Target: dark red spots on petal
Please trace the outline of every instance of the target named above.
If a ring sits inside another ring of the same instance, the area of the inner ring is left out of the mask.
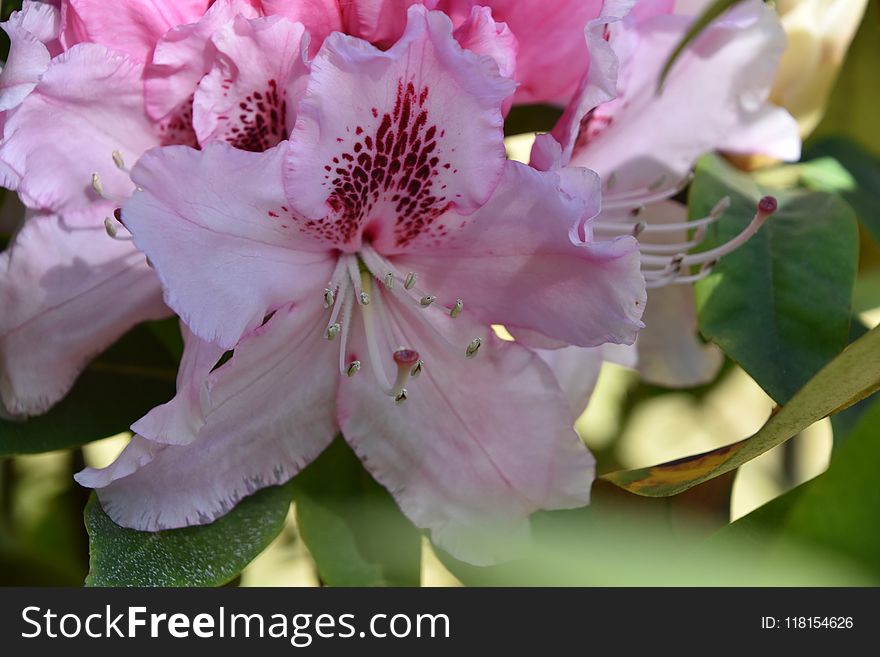
[[[380,231],[393,225],[393,239],[397,246],[403,246],[424,233],[437,237],[444,235],[446,229],[436,221],[448,209],[450,202],[446,195],[446,185],[436,181],[439,170],[450,170],[450,163],[441,162],[443,153],[438,155],[438,141],[446,133],[431,123],[430,111],[425,107],[429,94],[428,87],[417,90],[414,84],[400,82],[392,111],[382,114],[375,107],[370,110],[375,121],[372,129],[363,125],[345,128],[345,132],[357,134],[361,139],[331,159],[333,164],[323,167],[329,173],[322,184],[331,189],[328,204],[332,212],[323,218],[298,221],[300,230],[343,245],[359,236],[368,242],[377,239]],[[338,136],[337,143],[343,143],[347,140]]]
[[[225,140],[234,147],[249,151],[260,152],[273,147],[286,138],[288,134],[285,118],[286,114],[286,92],[278,89],[277,82],[273,79],[269,79],[265,90],[258,90],[247,96],[239,105],[240,112],[229,120]]]
[[[184,145],[199,148],[198,140],[194,130],[192,121],[193,113],[193,97],[191,96],[167,117],[159,126],[160,136],[160,141],[163,146],[172,145]]]

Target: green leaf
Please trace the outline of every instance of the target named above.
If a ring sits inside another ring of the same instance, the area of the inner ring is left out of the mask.
[[[731,540],[707,550],[702,545],[705,539],[698,522],[682,519],[674,525],[651,514],[640,513],[626,506],[590,507],[585,509],[539,514],[533,524],[534,548],[520,560],[491,567],[478,567],[465,564],[437,549],[439,560],[464,584],[472,586],[846,586],[875,584],[880,580],[847,562],[797,546],[790,546],[769,558],[747,541]]]
[[[765,425],[752,437],[721,448],[661,465],[606,474],[601,478],[630,492],[651,497],[664,497],[682,492],[698,484],[730,471],[789,439],[818,420],[846,409],[880,389],[880,328],[875,328],[853,343],[814,377],[784,407],[778,407]]]
[[[47,413],[22,421],[9,421],[0,419],[0,455],[29,454],[69,448],[126,431],[132,423],[154,407],[174,397],[177,364],[163,344],[145,324],[136,328],[94,361],[80,377],[68,395]]]
[[[390,494],[369,475],[342,438],[338,437],[324,453],[293,480],[296,515],[300,535],[312,554],[322,580],[330,586],[419,586],[420,580],[421,534],[402,514]]]
[[[696,286],[700,330],[706,338],[718,344],[727,355],[742,366],[773,399],[783,404],[847,344],[858,253],[858,235],[855,219],[849,206],[836,195],[795,190],[779,192],[760,187],[751,179],[713,156],[700,161],[689,196],[690,217],[705,217],[722,197],[729,196],[732,203],[705,243],[710,249],[733,238],[750,223],[759,198],[771,192],[778,196],[779,210],[747,243],[722,258],[711,275]]]
[[[860,421],[863,415],[873,404],[873,398],[867,398],[832,416],[831,418],[833,441],[833,450],[837,450],[849,437]],[[850,342],[854,341],[866,334],[869,330],[858,317],[854,317],[851,323],[850,334]]]
[[[849,184],[839,184],[836,189],[851,206],[856,213],[863,226],[868,230],[876,242],[880,245],[880,158],[872,154],[853,142],[843,138],[829,138],[818,142],[809,148],[805,155],[811,159],[805,164],[825,160],[830,160],[837,163],[849,176]],[[817,181],[808,179],[804,182],[815,190]]]
[[[120,586],[220,586],[234,579],[281,531],[290,506],[292,490],[289,484],[266,488],[244,499],[228,513],[210,524],[152,533],[123,528],[115,524],[103,510],[96,496],[92,496],[85,509],[85,521],[90,540],[90,571],[85,585],[95,587]]]
[[[733,6],[737,4],[743,0],[714,0],[694,22],[665,62],[657,83],[657,92],[661,91],[667,77],[676,62],[684,51],[702,32],[712,22]]]
[[[816,478],[790,491],[723,529],[712,539],[713,543],[732,540],[747,540],[761,550],[776,550],[779,543],[792,541],[831,552],[836,555],[843,555],[880,576],[880,488],[877,477],[877,467],[880,461],[880,401],[875,401],[864,415],[853,433],[835,454],[828,471]]]

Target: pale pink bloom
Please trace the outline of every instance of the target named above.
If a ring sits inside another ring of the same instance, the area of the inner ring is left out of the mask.
[[[4,25],[12,40],[11,61],[0,76],[3,138],[0,148],[0,177],[40,219],[27,221],[10,249],[0,255],[0,298],[11,311],[0,314],[0,400],[10,414],[24,416],[44,412],[64,395],[87,362],[138,322],[165,316],[159,283],[131,242],[115,242],[103,233],[105,220],[124,240],[126,232],[109,217],[135,190],[127,168],[146,150],[163,144],[202,144],[219,139],[245,149],[264,150],[287,138],[308,73],[306,27],[281,16],[261,17],[250,1],[220,0],[205,13],[208,0],[191,0],[161,6],[145,0],[120,1],[112,11],[96,0],[64,0],[59,8],[30,1]],[[165,113],[148,112],[158,96],[170,78],[184,99]],[[189,59],[177,61],[173,72],[168,69],[168,55],[184,39]],[[94,312],[104,305],[112,305],[114,312]]]
[[[725,207],[723,198],[710,216],[688,224],[686,208],[669,200],[688,183],[688,175],[700,155],[717,150],[768,154],[787,161],[799,158],[800,143],[796,123],[787,112],[766,102],[786,39],[774,11],[758,0],[747,0],[715,22],[685,51],[671,71],[660,94],[656,93],[661,68],[693,20],[693,14],[609,16],[593,23],[587,33],[592,63],[579,91],[551,135],[539,135],[532,152],[532,164],[541,170],[558,169],[566,180],[565,166],[590,167],[603,177],[603,211],[591,227],[597,240],[637,233],[641,242],[643,268],[652,296],[644,317],[646,327],[637,341],[638,354],[624,355],[623,363],[637,363],[644,380],[666,386],[692,386],[712,379],[723,360],[716,348],[704,345],[696,336],[696,314],[691,283],[707,275],[717,258],[739,245],[758,229],[765,218],[758,217],[741,237],[712,254],[681,257],[700,242],[706,228],[720,217]],[[584,379],[594,381],[595,355],[568,349],[566,379],[575,371],[591,372]],[[578,405],[581,410],[588,397],[582,396]],[[579,384],[575,393],[581,395],[585,386]],[[699,229],[689,241],[688,230]],[[611,360],[619,360],[619,349]]]
[[[499,323],[580,347],[635,340],[645,296],[636,242],[631,236],[595,245],[572,239],[597,211],[598,178],[584,171],[575,197],[559,191],[559,176],[504,160],[501,107],[514,88],[492,60],[460,48],[448,17],[414,6],[402,39],[383,53],[360,39],[332,34],[317,55],[290,143],[256,155],[214,141],[201,151],[175,146],[146,153],[132,174],[141,188],[123,208],[123,221],[154,264],[166,290],[165,299],[197,336],[218,346],[215,352],[187,348],[188,371],[208,373],[221,349],[235,349],[230,361],[209,374],[203,387],[184,376],[176,404],[135,425],[138,436],[110,469],[82,472],[79,482],[96,487],[105,510],[121,525],[149,530],[210,522],[257,488],[284,482],[317,456],[340,431],[374,477],[394,495],[404,513],[419,527],[432,529],[434,541],[461,558],[483,563],[502,558],[501,545],[486,538],[504,535],[509,550],[527,534],[527,516],[538,509],[575,507],[588,503],[594,460],[572,430],[573,419],[550,369],[528,348],[496,339],[489,324]],[[201,424],[182,435],[167,429]]]

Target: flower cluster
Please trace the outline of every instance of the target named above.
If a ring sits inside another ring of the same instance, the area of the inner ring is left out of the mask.
[[[405,514],[451,554],[476,563],[496,562],[527,535],[530,513],[588,504],[595,461],[572,429],[604,358],[625,358],[650,379],[681,386],[710,378],[719,362],[716,352],[696,341],[690,284],[756,231],[774,208],[764,204],[745,233],[711,252],[688,254],[724,209],[690,223],[674,198],[700,154],[715,150],[798,158],[798,126],[788,114],[766,102],[785,40],[777,18],[760,0],[748,0],[708,27],[675,65],[660,95],[655,90],[662,65],[705,3],[662,0],[229,0],[121,1],[111,9],[96,0],[26,1],[4,26],[13,46],[0,78],[0,183],[18,193],[29,214],[0,263],[0,397],[5,414],[21,417],[42,413],[64,396],[88,361],[140,321],[178,314],[186,342],[175,398],[132,425],[134,439],[111,466],[78,474],[118,524],[149,531],[211,522],[255,490],[290,480],[340,433],[376,479],[392,493]],[[504,122],[512,107],[535,102],[565,107],[555,128],[536,139],[528,165],[505,158]],[[498,339],[492,325],[503,325],[515,340]]]

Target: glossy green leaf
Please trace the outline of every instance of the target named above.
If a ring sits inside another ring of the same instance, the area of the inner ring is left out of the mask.
[[[154,407],[174,397],[177,363],[163,344],[145,324],[136,328],[94,361],[80,377],[68,395],[47,413],[21,421],[0,420],[0,455],[37,453],[73,447],[126,431],[130,425]]]
[[[847,344],[858,253],[858,235],[855,217],[847,204],[838,195],[791,190],[777,193],[780,209],[746,244],[721,259],[710,276],[696,285],[700,329],[706,338],[718,344],[725,353],[744,368],[774,400],[783,404]],[[758,186],[752,178],[733,169],[718,158],[708,157],[700,161],[689,197],[689,212],[692,217],[706,216],[721,197],[729,196],[732,204],[709,233],[706,249],[730,240],[746,227],[754,214],[758,199],[774,191]]]
[[[292,492],[290,483],[283,486],[266,488],[244,499],[229,512],[211,524],[152,533],[136,531],[118,526],[104,512],[96,496],[92,496],[85,510],[85,521],[90,540],[90,571],[86,581],[86,586],[220,586],[232,580],[280,533],[289,509]]]
[[[867,398],[832,416],[831,420],[833,436],[833,447],[835,451],[848,439],[866,411],[870,408],[874,401],[872,398]],[[850,334],[850,342],[854,341],[866,334],[869,330],[858,317],[854,317],[851,323]]]
[[[298,528],[317,565],[321,579],[330,586],[418,586],[420,582],[421,534],[402,514],[390,494],[367,473],[355,455],[340,437],[320,457],[293,480],[295,505]]]
[[[657,85],[658,92],[662,90],[663,85],[669,73],[683,52],[702,32],[712,22],[733,6],[737,4],[743,0],[714,0],[693,23],[666,61],[659,77]]]
[[[880,576],[880,486],[877,479],[877,468],[880,463],[880,401],[874,401],[853,432],[836,453],[827,472],[772,501],[720,531],[713,539],[713,543],[732,540],[747,541],[765,551],[778,549],[780,543],[792,541],[824,550],[836,555],[843,555]]]
[[[631,492],[650,497],[663,497],[679,493],[707,480],[728,472],[787,440],[820,419],[848,408],[880,389],[880,328],[875,328],[853,343],[813,378],[784,407],[778,407],[765,425],[751,437],[733,444],[704,453],[656,466],[606,474],[601,478]]]
[[[870,233],[876,242],[880,245],[880,159],[852,141],[841,138],[829,138],[816,143],[806,153],[806,157],[813,158],[807,164],[823,160],[830,160],[837,163],[849,176],[848,182],[841,180],[834,190],[841,194],[854,210],[862,224]],[[807,179],[804,183],[815,189],[830,181],[824,180],[819,181]]]

